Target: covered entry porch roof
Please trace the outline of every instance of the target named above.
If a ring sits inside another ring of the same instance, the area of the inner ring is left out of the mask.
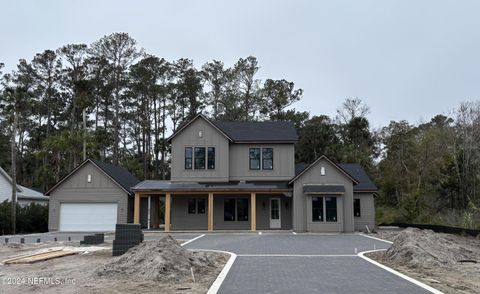
[[[213,192],[259,192],[257,193],[266,192],[292,192],[292,188],[287,181],[276,181],[272,182],[264,181],[244,181],[216,182],[176,182],[157,180],[147,180],[141,182],[132,188],[132,191],[143,194],[159,192],[206,192],[204,193]]]
[[[252,232],[256,230],[256,194],[278,194],[282,193],[286,196],[291,197],[293,188],[286,181],[280,182],[263,182],[257,181],[213,183],[183,182],[177,182],[153,180],[147,180],[136,185],[132,190],[135,194],[134,209],[134,223],[139,223],[140,209],[140,198],[154,194],[165,194],[165,231],[170,231],[171,223],[171,205],[172,197],[182,197],[182,195],[199,194],[203,194],[208,195],[207,209],[208,219],[208,231],[213,230],[213,211],[214,195],[229,194],[250,194],[251,228]]]

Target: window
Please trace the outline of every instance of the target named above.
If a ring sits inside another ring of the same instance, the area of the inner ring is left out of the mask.
[[[273,148],[249,148],[249,169],[252,170],[273,170]]]
[[[231,198],[232,199],[225,199],[224,202],[224,221],[235,221],[235,199]]]
[[[215,169],[215,147],[208,147],[207,158],[207,168],[210,169]]]
[[[192,157],[193,159],[192,147],[186,147],[185,150],[185,169],[192,169]]]
[[[260,170],[260,156],[261,158],[260,152],[260,148],[250,148],[249,151],[249,166],[250,170]]]
[[[205,214],[206,208],[206,199],[204,198],[201,198],[197,199],[197,213],[200,214]]]
[[[360,199],[356,198],[358,199],[354,199],[354,216],[356,217],[360,217],[361,215],[360,203]]]
[[[205,169],[205,147],[195,147],[194,160],[194,168],[197,169]]]
[[[240,221],[248,221],[248,199],[246,198],[239,198],[241,199],[237,199],[237,220]]]
[[[249,211],[248,204],[248,198],[231,198],[229,199],[225,199],[224,202],[224,221],[248,221],[248,215]]]
[[[262,169],[265,170],[273,170],[273,148],[262,148]]]
[[[312,197],[312,221],[315,222],[322,222],[323,220],[323,197]]]
[[[337,220],[337,198],[335,197],[325,197],[326,218],[326,221],[329,222],[336,222]]]
[[[188,214],[195,214],[196,212],[196,199],[188,199]]]

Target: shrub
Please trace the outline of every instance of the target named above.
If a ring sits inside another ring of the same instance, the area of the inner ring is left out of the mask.
[[[48,205],[43,205],[32,203],[28,205],[23,207],[17,204],[16,210],[17,216],[17,233],[31,233],[48,232]],[[5,201],[0,204],[0,235],[9,234],[12,232],[11,213],[11,201]]]

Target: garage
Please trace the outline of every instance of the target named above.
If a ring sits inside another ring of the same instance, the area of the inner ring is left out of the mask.
[[[49,231],[113,231],[116,224],[124,224],[133,221],[133,193],[130,189],[140,181],[127,170],[119,166],[92,159],[87,159],[54,185],[46,194],[50,196],[49,207]]]
[[[111,231],[115,230],[115,225],[117,221],[117,203],[61,203],[60,208],[60,224],[59,222],[60,231]]]

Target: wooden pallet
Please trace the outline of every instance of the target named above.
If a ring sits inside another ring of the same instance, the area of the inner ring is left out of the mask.
[[[10,259],[6,260],[3,261],[3,264],[27,264],[61,257],[71,255],[77,254],[78,252],[67,251],[63,251],[63,249],[57,249],[59,250],[54,250],[47,252],[40,253],[23,256]]]

